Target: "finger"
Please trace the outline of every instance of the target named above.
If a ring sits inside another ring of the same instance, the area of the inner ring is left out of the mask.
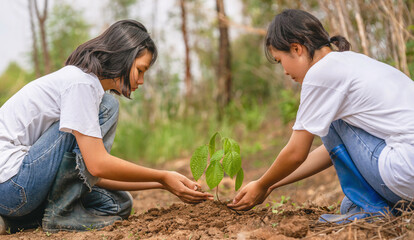
[[[207,199],[202,198],[198,198],[190,195],[184,195],[179,197],[184,201],[188,203],[193,203],[191,204],[198,203],[199,203],[206,200]]]
[[[254,206],[246,205],[241,205],[241,206],[233,208],[234,210],[241,211],[245,211],[249,210]]]
[[[240,210],[242,211],[251,209],[253,206],[252,204],[247,201],[243,200],[241,201],[237,204],[236,204],[231,208],[235,210]]]
[[[202,201],[208,199],[212,199],[213,197],[214,196],[209,193],[203,193],[186,188],[183,188],[182,191],[178,192],[177,196],[182,197],[189,199],[198,201]]]
[[[196,191],[200,189],[201,191],[201,185],[197,183],[195,183],[194,191],[195,190]]]
[[[202,193],[204,192],[201,192],[190,189],[187,188],[184,192],[185,194],[189,194],[193,196],[202,198],[204,199],[211,198],[214,196],[211,194],[206,192]]]
[[[201,188],[201,186],[200,186],[195,182],[192,181],[185,177],[183,177],[182,181],[185,186],[191,189],[196,190],[200,187]]]
[[[234,197],[233,202],[233,204],[237,204],[242,198],[243,200],[243,198],[246,194],[248,192],[243,191],[239,193]]]

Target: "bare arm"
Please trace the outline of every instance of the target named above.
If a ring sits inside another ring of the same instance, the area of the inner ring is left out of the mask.
[[[143,187],[143,185],[135,185],[139,182],[156,182],[162,185],[169,191],[180,198],[183,201],[191,203],[199,202],[212,197],[212,195],[208,193],[201,193],[195,190],[201,186],[180,174],[175,172],[159,170],[143,167],[116,157],[109,154],[104,147],[102,139],[92,137],[84,135],[76,131],[73,131],[83,157],[86,166],[89,172],[94,176],[102,178],[106,180],[111,180],[118,181],[117,186],[123,188],[134,187]],[[116,183],[107,181],[106,184],[114,184]],[[118,182],[131,182],[127,184]],[[144,185],[144,187],[148,187],[148,185]]]
[[[314,135],[306,131],[293,131],[292,135],[288,143],[282,150],[270,168],[266,172],[258,181],[260,185],[267,189],[273,184],[283,179],[289,175],[299,167],[306,159],[309,153],[310,149],[314,136]]]
[[[306,131],[302,130],[300,131],[293,131],[290,140],[277,157],[273,164],[259,180],[250,182],[237,194],[233,200],[234,203],[227,205],[237,210],[247,210],[260,203],[267,197],[268,189],[274,184],[282,180],[296,170],[306,159],[309,153],[314,136],[314,135]]]
[[[299,166],[296,170],[285,178],[273,185],[269,188],[270,192],[276,188],[298,181],[311,176],[315,174],[324,170],[332,165],[329,154],[323,144],[310,153],[304,163]]]
[[[163,185],[157,182],[126,182],[110,180],[101,178],[97,184],[96,185],[103,188],[111,190],[112,190],[135,191],[153,189],[164,189]]]

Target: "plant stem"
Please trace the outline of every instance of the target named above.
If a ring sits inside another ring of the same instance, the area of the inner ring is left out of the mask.
[[[216,188],[216,196],[218,201],[223,204],[220,200],[218,194],[218,185]]]

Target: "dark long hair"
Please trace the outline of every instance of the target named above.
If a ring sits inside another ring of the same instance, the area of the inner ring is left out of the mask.
[[[107,30],[97,37],[86,42],[79,46],[66,60],[65,65],[74,65],[86,72],[95,74],[100,79],[111,79],[120,78],[122,83],[122,94],[129,99],[130,91],[130,82],[129,78],[131,68],[135,59],[143,55],[148,51],[152,54],[151,65],[157,60],[157,49],[153,41],[150,37],[145,26],[134,20],[121,20],[111,25]],[[110,90],[119,95],[121,94],[114,90]]]
[[[331,38],[318,19],[310,13],[300,10],[292,9],[288,9],[277,15],[275,17],[269,26],[265,41],[265,50],[266,56],[271,62],[275,61],[270,52],[270,46],[281,51],[290,52],[290,44],[297,43],[305,46],[308,50],[310,59],[313,59],[315,51],[325,46],[331,47],[331,43],[337,46],[338,51],[346,51],[350,49],[350,44],[344,37],[337,35]]]

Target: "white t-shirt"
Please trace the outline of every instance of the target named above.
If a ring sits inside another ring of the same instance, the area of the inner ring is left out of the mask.
[[[311,67],[305,76],[302,86],[300,104],[296,121],[293,127],[294,130],[304,130],[322,137],[327,135],[331,123],[337,119],[341,119],[349,124],[360,128],[377,137],[385,140],[386,146],[381,153],[378,161],[380,174],[385,184],[396,194],[405,199],[410,200],[414,199],[414,82],[399,70],[361,54],[349,51],[344,52],[331,52]]]
[[[59,130],[71,133],[73,129],[85,135],[102,139],[99,121],[99,106],[104,94],[104,90],[99,80],[95,75],[86,73],[74,66],[67,66],[62,69],[33,81],[26,85],[8,100],[0,109],[0,183],[4,182],[17,174],[24,158],[31,147],[50,126],[55,122],[60,120]]]

